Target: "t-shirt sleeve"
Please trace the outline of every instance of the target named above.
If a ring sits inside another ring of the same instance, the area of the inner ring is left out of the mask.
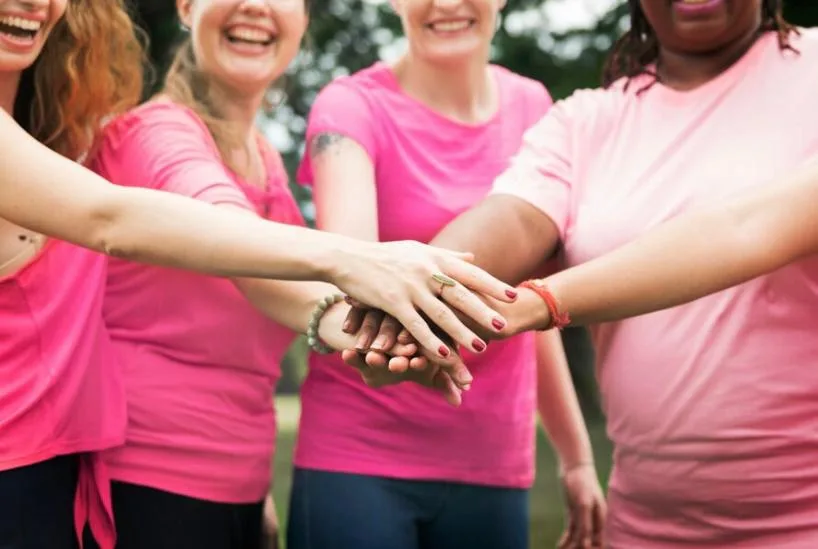
[[[540,210],[555,223],[563,240],[569,222],[572,184],[571,139],[568,114],[562,102],[557,104],[525,133],[521,149],[512,160],[508,169],[496,179],[491,191],[491,195],[511,195],[526,201]]]
[[[329,133],[342,135],[353,140],[362,147],[374,163],[377,157],[376,121],[369,102],[362,91],[357,88],[353,79],[348,77],[330,84],[319,93],[310,110],[305,138],[305,149],[302,160],[297,172],[297,182],[310,186],[313,182],[313,176],[309,148],[312,141],[316,136]]]
[[[554,103],[551,95],[545,86],[539,82],[535,82],[530,95],[531,99],[532,108],[530,109],[534,116],[532,122],[539,121],[550,109]]]
[[[111,181],[121,185],[151,188],[178,194],[217,205],[228,204],[255,211],[248,199],[237,185],[222,161],[209,133],[203,124],[193,113],[173,104],[157,104],[143,107],[115,122],[106,130],[102,145],[93,165],[94,169]]]

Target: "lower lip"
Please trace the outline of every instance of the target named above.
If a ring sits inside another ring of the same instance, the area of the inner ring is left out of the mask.
[[[696,16],[707,15],[719,9],[726,0],[710,0],[708,1],[694,4],[677,1],[673,1],[673,8],[679,13],[688,16]]]
[[[25,38],[11,35],[4,33],[0,33],[0,41],[6,48],[17,52],[24,53],[31,51],[35,47],[37,40],[38,32],[30,38]]]

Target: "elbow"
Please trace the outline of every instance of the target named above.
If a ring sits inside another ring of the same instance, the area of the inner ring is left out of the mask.
[[[135,259],[136,251],[126,237],[128,232],[125,227],[125,215],[124,200],[119,198],[113,193],[106,193],[106,197],[97,204],[93,206],[88,214],[91,228],[87,246],[106,255],[123,259]]]

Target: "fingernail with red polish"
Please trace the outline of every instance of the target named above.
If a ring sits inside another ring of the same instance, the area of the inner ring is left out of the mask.
[[[478,352],[482,352],[486,349],[486,345],[483,341],[479,339],[475,339],[472,344],[474,350]]]
[[[449,356],[450,355],[450,351],[447,346],[441,345],[438,350],[439,354],[443,357],[445,358]]]
[[[502,319],[498,318],[494,318],[493,320],[492,318],[492,325],[497,331],[501,330],[505,327],[505,323]]]
[[[516,299],[517,295],[518,295],[517,291],[509,289],[505,292],[508,297],[512,299]]]

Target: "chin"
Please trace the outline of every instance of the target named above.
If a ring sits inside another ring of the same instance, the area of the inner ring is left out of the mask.
[[[31,67],[37,59],[36,55],[31,58],[27,55],[25,58],[18,56],[10,56],[0,53],[0,74],[13,73],[17,73],[22,72]]]

